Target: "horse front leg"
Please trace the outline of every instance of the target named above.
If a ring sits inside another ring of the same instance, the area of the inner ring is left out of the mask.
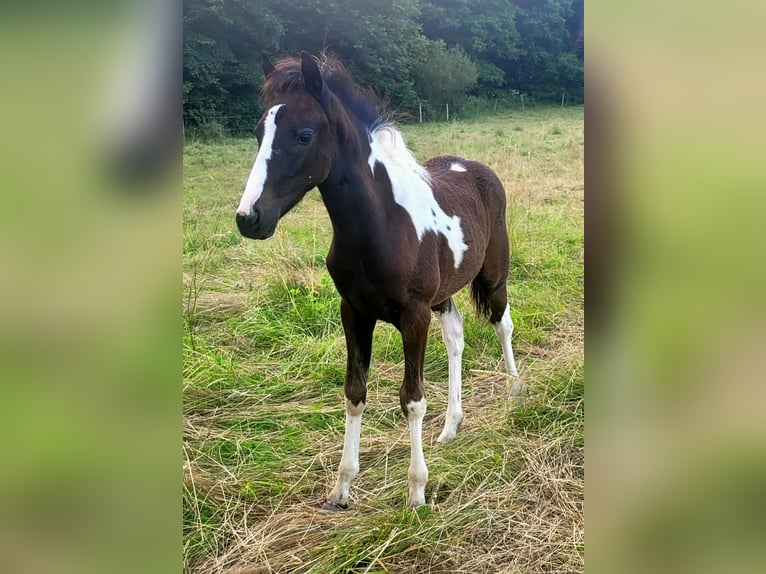
[[[400,390],[400,403],[402,410],[408,421],[411,445],[411,454],[408,475],[408,507],[412,508],[425,504],[425,488],[428,477],[428,471],[423,453],[422,438],[422,425],[426,410],[425,391],[423,381],[423,365],[431,313],[429,306],[419,305],[402,312],[400,330],[401,330],[405,362],[405,370],[404,381]]]
[[[335,485],[323,505],[324,510],[339,510],[348,508],[350,484],[359,471],[359,448],[362,419],[366,398],[366,385],[371,355],[372,337],[376,321],[356,312],[346,300],[341,301],[341,315],[347,346],[347,367],[344,384],[345,404],[345,430],[343,451],[338,471],[338,477]]]

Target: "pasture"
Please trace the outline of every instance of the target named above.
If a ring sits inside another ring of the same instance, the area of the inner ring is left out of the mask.
[[[337,294],[324,266],[332,231],[319,194],[315,189],[281,221],[273,238],[265,241],[245,240],[237,231],[233,216],[258,147],[254,138],[214,142],[188,141],[184,148],[184,369],[183,515],[185,570],[190,573],[331,572],[580,572],[584,570],[583,522],[584,390],[583,355],[583,107],[541,107],[449,123],[405,124],[400,128],[419,161],[444,152],[480,160],[495,170],[506,187],[512,256],[508,293],[514,325],[514,351],[526,392],[516,397],[504,370],[501,348],[490,325],[477,319],[465,289],[454,300],[464,316],[466,346],[463,358],[463,423],[454,442],[437,446],[447,404],[447,356],[436,319],[432,321],[425,366],[428,410],[424,424],[424,450],[430,473],[425,506],[410,512],[406,507],[409,434],[397,397],[404,370],[400,333],[381,322],[376,328],[360,448],[360,472],[352,485],[350,510],[335,514],[319,509],[334,481],[344,440],[343,380],[346,358]]]

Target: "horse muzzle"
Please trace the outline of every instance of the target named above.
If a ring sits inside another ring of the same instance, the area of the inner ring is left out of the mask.
[[[266,239],[272,236],[276,228],[276,220],[273,223],[264,221],[262,212],[258,209],[254,209],[252,213],[248,214],[241,212],[237,212],[236,217],[236,221],[238,229],[242,236],[252,239]]]

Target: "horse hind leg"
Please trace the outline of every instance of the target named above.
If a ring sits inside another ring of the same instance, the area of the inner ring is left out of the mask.
[[[511,391],[511,395],[520,395],[523,391],[523,387],[520,381],[512,346],[512,336],[514,328],[507,299],[507,288],[504,279],[499,285],[491,287],[481,274],[474,281],[472,285],[472,295],[479,311],[486,315],[492,325],[503,350],[504,360],[507,372],[515,379]]]
[[[488,185],[493,188],[499,203],[503,208],[496,211],[496,218],[491,225],[488,246],[481,269],[471,284],[471,293],[478,312],[489,319],[501,344],[507,372],[514,379],[511,394],[518,395],[523,391],[515,361],[512,346],[512,335],[514,328],[509,309],[507,291],[507,281],[510,263],[510,250],[505,218],[505,194],[502,184],[493,173]]]
[[[516,379],[512,394],[519,394],[522,390],[512,348],[512,336],[514,328],[513,322],[510,313],[509,306],[506,304],[500,320],[493,323],[493,327],[503,349],[503,354],[507,372]]]
[[[464,345],[463,319],[451,298],[442,305],[434,310],[441,326],[443,340],[448,353],[449,375],[449,397],[444,428],[437,440],[438,443],[446,443],[454,439],[458,428],[463,419],[463,414],[461,402],[461,368]]]

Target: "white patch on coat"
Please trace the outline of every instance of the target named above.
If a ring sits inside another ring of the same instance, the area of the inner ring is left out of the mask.
[[[273,142],[276,132],[276,124],[275,117],[279,109],[285,104],[279,104],[272,107],[268,112],[264,121],[264,135],[252,169],[248,178],[244,193],[237,209],[237,214],[249,215],[255,202],[259,199],[263,192],[267,176],[267,168],[269,160],[271,159]]]
[[[425,233],[430,230],[445,237],[452,252],[455,269],[459,267],[467,247],[465,243],[459,216],[449,216],[444,212],[435,199],[427,170],[417,162],[407,147],[400,133],[392,126],[381,126],[370,133],[371,152],[368,163],[374,175],[375,163],[383,164],[390,180],[395,201],[407,211],[413,223],[420,242]]]
[[[451,171],[460,172],[465,172],[467,171],[465,167],[461,164],[456,162],[451,164],[450,169]]]

